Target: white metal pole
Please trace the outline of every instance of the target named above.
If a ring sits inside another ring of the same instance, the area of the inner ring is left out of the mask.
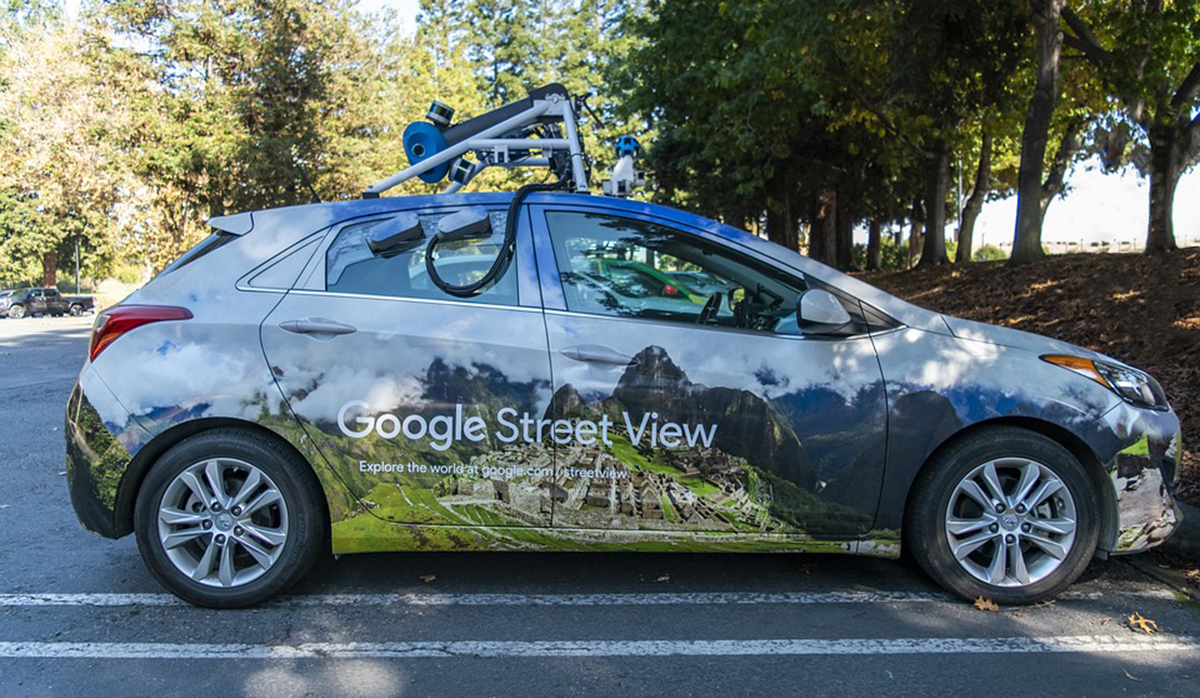
[[[569,98],[561,103],[562,115],[569,147],[573,175],[578,193],[588,193],[590,188],[587,180],[574,113]]]

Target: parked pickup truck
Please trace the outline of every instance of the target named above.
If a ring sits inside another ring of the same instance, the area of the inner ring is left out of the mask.
[[[45,315],[60,316],[66,314],[78,316],[94,310],[94,299],[89,296],[62,296],[56,288],[32,288],[30,289],[0,292],[0,316],[6,316],[14,319],[32,315]]]

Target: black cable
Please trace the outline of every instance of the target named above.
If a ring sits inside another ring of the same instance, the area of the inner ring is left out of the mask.
[[[437,234],[432,237],[426,249],[425,261],[427,273],[431,281],[443,292],[456,297],[469,297],[477,295],[493,282],[505,273],[514,255],[519,208],[523,200],[527,195],[536,191],[548,191],[564,188],[569,181],[564,178],[549,184],[537,183],[526,184],[517,190],[509,206],[505,229],[505,236],[498,254],[488,271],[478,281],[459,286],[448,283],[438,274],[434,264],[435,252],[439,243]]]

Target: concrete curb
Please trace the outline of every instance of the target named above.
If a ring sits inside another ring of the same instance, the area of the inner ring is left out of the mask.
[[[1200,509],[1185,503],[1176,501],[1177,505],[1183,514],[1183,519],[1174,533],[1160,548],[1163,552],[1169,553],[1195,562],[1200,563]]]

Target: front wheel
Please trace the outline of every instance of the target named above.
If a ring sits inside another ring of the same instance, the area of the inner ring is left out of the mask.
[[[24,306],[20,305],[13,305],[9,310],[8,314],[10,318],[15,319],[22,319],[25,315],[25,310]]]
[[[272,597],[294,584],[315,562],[323,546],[326,528],[321,487],[307,464],[277,442],[251,431],[223,428],[193,436],[173,447],[153,465],[139,492],[135,510],[135,529],[140,552],[155,577],[175,595],[200,606],[223,608],[251,606]]]
[[[934,457],[915,484],[906,522],[906,540],[920,566],[942,586],[970,600],[982,595],[1002,604],[1029,604],[1053,597],[1074,582],[1088,565],[1097,547],[1100,505],[1096,490],[1080,462],[1061,445],[1036,433],[1013,427],[993,427],[955,443]]]

